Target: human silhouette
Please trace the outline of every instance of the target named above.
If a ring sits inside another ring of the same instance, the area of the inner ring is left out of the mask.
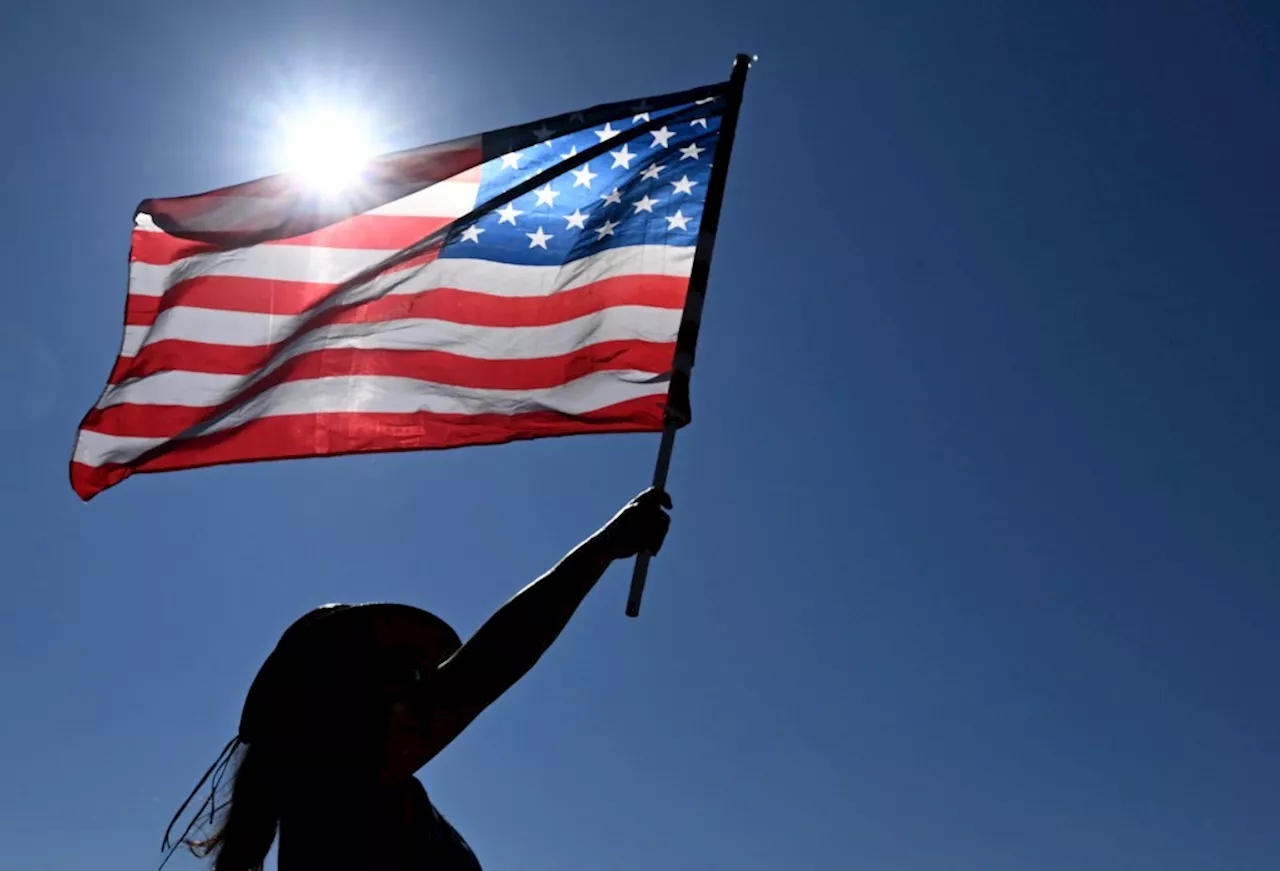
[[[244,704],[239,731],[176,814],[164,839],[169,856],[184,843],[198,855],[212,858],[212,871],[257,871],[277,836],[279,871],[477,871],[481,867],[467,843],[435,808],[415,774],[539,660],[613,561],[660,549],[669,525],[670,498],[652,488],[639,495],[547,572],[499,608],[464,645],[445,621],[419,608],[396,604],[330,605],[308,612],[287,629],[253,681]],[[169,834],[207,782],[209,795],[172,847]],[[229,774],[229,798],[223,794],[225,774]]]

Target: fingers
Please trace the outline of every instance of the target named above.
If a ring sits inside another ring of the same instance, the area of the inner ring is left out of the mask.
[[[654,555],[658,554],[670,528],[671,519],[664,509],[671,509],[673,504],[669,494],[659,488],[649,488],[640,494],[634,501],[635,507],[644,513],[637,529],[637,549]]]
[[[658,522],[653,541],[648,549],[650,553],[656,556],[660,551],[667,535],[669,531],[671,520],[670,516],[664,513]]]
[[[638,495],[633,501],[637,504],[647,507],[654,506],[665,508],[669,510],[673,508],[673,504],[670,496],[664,490],[654,487],[650,487]]]
[[[627,558],[641,552],[656,554],[663,544],[670,526],[671,517],[666,512],[674,505],[669,495],[661,489],[649,488],[635,497],[602,529],[603,537],[616,558]]]

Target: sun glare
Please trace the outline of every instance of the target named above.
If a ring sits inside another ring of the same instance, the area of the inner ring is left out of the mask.
[[[310,188],[322,194],[332,195],[352,187],[359,182],[366,162],[375,155],[375,150],[368,138],[364,121],[355,115],[332,109],[320,109],[297,115],[282,117],[280,121],[283,155],[286,170],[299,178]]]

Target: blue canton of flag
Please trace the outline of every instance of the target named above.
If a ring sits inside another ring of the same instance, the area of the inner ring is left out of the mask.
[[[481,259],[520,265],[552,266],[566,264],[608,249],[639,245],[689,247],[695,245],[720,127],[722,98],[714,97],[655,111],[644,102],[630,107],[631,114],[561,137],[547,122],[528,132],[536,142],[523,148],[512,147],[483,164],[477,202],[483,203],[560,164],[565,170],[534,190],[511,200],[458,229],[439,254],[443,257]],[[617,141],[617,146],[590,160],[578,163],[578,155],[595,145]],[[624,134],[641,126],[651,128],[628,140]],[[581,124],[581,114],[567,120]]]

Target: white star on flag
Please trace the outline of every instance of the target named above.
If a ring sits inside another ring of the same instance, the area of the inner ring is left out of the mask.
[[[573,145],[568,153],[560,155],[561,159],[567,160],[577,155],[577,150],[576,145]]]
[[[658,130],[650,131],[652,136],[654,137],[654,141],[650,147],[652,148],[660,146],[664,149],[668,147],[668,141],[676,134],[665,126]]]
[[[545,234],[542,227],[540,225],[535,233],[528,233],[524,234],[530,239],[530,248],[538,247],[547,250],[546,242],[554,237],[550,234]]]
[[[600,142],[606,141],[618,135],[620,131],[616,131],[612,129],[611,125],[608,121],[604,128],[598,131],[593,131],[598,138]]]
[[[502,168],[509,168],[519,170],[519,161],[523,156],[522,152],[509,152],[501,156]]]
[[[606,236],[610,236],[614,235],[614,230],[619,226],[619,222],[606,221],[603,225],[596,229],[598,236],[598,241],[602,239]]]
[[[575,177],[575,181],[573,187],[584,186],[590,189],[592,180],[599,175],[590,171],[589,163],[570,171]]]
[[[585,222],[588,216],[582,213],[579,209],[575,209],[574,213],[564,216],[568,223],[566,229],[574,228],[585,229]]]
[[[657,179],[660,173],[665,167],[659,164],[653,164],[647,168],[641,175],[641,178],[647,180],[653,180]]]
[[[651,198],[646,194],[642,199],[634,203],[636,214],[642,211],[652,213],[654,204],[655,206],[659,201]]]
[[[617,187],[609,194],[600,196],[607,206],[608,205],[617,204],[621,202],[621,196]]]
[[[537,205],[546,205],[554,208],[554,199],[559,196],[561,192],[552,189],[549,182],[544,188],[535,191],[537,199]]]
[[[515,224],[515,218],[519,215],[524,214],[524,212],[515,208],[513,204],[509,202],[504,208],[498,210],[498,214],[500,215],[499,224],[506,223],[510,223],[513,227]]]
[[[671,230],[675,229],[688,230],[688,222],[690,218],[683,216],[679,209],[674,215],[665,217],[669,225],[668,229]]]
[[[470,241],[478,244],[479,238],[479,234],[485,232],[484,228],[473,225],[463,230],[460,238],[464,241]]]
[[[690,180],[686,174],[678,181],[670,183],[673,186],[675,194],[683,193],[692,195],[692,189],[698,182]]]
[[[696,126],[700,125],[706,130],[708,126],[706,117],[700,117],[702,118],[697,118],[691,121],[689,126]]]
[[[685,148],[681,148],[680,151],[682,155],[681,160],[690,159],[699,159],[700,154],[707,149],[699,147],[695,141]]]
[[[610,153],[614,158],[614,162],[611,168],[616,168],[621,167],[625,169],[629,169],[629,162],[637,156],[629,152],[626,143],[620,151]]]

